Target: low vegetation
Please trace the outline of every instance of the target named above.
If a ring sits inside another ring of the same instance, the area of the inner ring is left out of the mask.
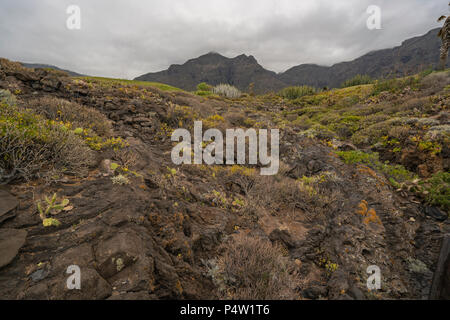
[[[280,91],[279,95],[284,98],[291,100],[297,99],[303,97],[303,96],[312,95],[316,93],[316,89],[310,86],[309,86],[303,85],[305,86],[295,86],[284,88],[284,89]]]
[[[14,104],[9,104],[14,98],[7,98],[0,101],[0,179],[3,184],[22,178],[27,180],[38,177],[45,177],[57,180],[63,174],[83,175],[92,162],[93,154],[81,138],[63,124],[45,118],[31,111],[18,107]]]
[[[349,164],[353,164],[358,163],[366,165],[376,170],[383,172],[387,177],[390,181],[397,185],[399,183],[416,179],[417,177],[414,173],[410,172],[400,165],[391,165],[387,162],[383,164],[379,159],[378,153],[366,153],[362,151],[338,151],[337,154],[342,158],[345,163]]]
[[[374,81],[370,76],[366,75],[362,75],[358,74],[352,78],[347,80],[342,84],[342,88],[355,86],[359,85],[370,84],[374,82]]]
[[[241,92],[235,87],[228,84],[219,84],[212,89],[212,92],[217,95],[231,99],[235,99],[240,97],[241,96]]]
[[[427,203],[430,205],[439,206],[446,211],[450,211],[450,172],[438,172],[432,176],[429,180],[420,183],[423,189]]]
[[[42,115],[48,119],[54,120],[63,123],[71,123],[71,126],[75,128],[80,128],[91,129],[100,136],[111,136],[111,125],[109,120],[100,112],[94,109],[83,106],[79,104],[62,99],[51,97],[45,97],[43,98],[35,99],[28,102],[26,106],[35,112]]]
[[[219,259],[216,266],[210,272],[219,288],[219,293],[222,299],[243,300],[261,300],[296,299],[295,287],[298,282],[298,278],[293,273],[289,261],[284,255],[281,247],[273,244],[269,241],[254,237],[239,234],[229,240],[227,244],[223,246],[223,254]]]

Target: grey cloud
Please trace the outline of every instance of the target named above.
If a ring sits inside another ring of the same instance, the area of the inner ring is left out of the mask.
[[[407,38],[422,34],[439,25],[436,21],[437,17],[448,12],[447,1],[439,0],[303,0],[214,0],[146,0],[95,0],[39,0],[1,0],[0,5],[0,56],[19,61],[45,63],[87,74],[112,77],[131,78],[144,73],[158,71],[166,68],[173,63],[181,63],[210,51],[215,51],[230,57],[243,53],[254,55],[265,68],[279,72],[302,63],[316,63],[326,65],[353,59],[369,51],[398,45]],[[382,30],[369,31],[366,27],[366,8],[372,4],[380,6],[382,10]],[[82,29],[77,31],[67,30],[65,23],[67,18],[66,9],[69,4],[77,4],[81,7]]]

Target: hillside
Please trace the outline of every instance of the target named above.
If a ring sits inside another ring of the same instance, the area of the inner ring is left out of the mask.
[[[450,232],[449,203],[450,71],[427,73],[365,85],[320,92],[290,100],[271,94],[230,99],[213,95],[202,97],[159,84],[145,85],[141,82],[99,78],[72,78],[50,70],[33,70],[0,58],[0,182],[0,291],[5,299],[343,299],[428,299],[431,291],[436,296],[449,299],[448,281],[437,281],[442,287],[432,287],[442,240]],[[275,176],[259,175],[260,165],[174,165],[171,159],[173,129],[182,127],[192,131],[195,120],[202,120],[204,128],[280,128],[280,170]],[[67,290],[66,268],[73,264],[80,266],[83,279],[82,290]],[[376,265],[382,270],[382,290],[367,290],[367,266]]]
[[[136,80],[151,81],[166,83],[190,91],[194,90],[197,84],[204,82],[213,85],[221,83],[227,83],[235,86],[244,91],[248,91],[249,83],[254,83],[255,92],[260,93],[278,90],[291,85],[309,85],[319,88],[328,87],[333,88],[340,87],[343,82],[358,74],[366,74],[375,79],[410,75],[437,65],[439,58],[440,39],[436,36],[439,29],[433,29],[424,35],[406,40],[400,46],[390,49],[374,51],[352,61],[339,63],[329,67],[310,64],[304,64],[290,68],[285,72],[278,74],[265,69],[251,56],[241,55],[231,59],[216,53],[210,53],[188,61],[182,65],[172,65],[166,70],[154,73],[148,73],[136,78]]]
[[[29,68],[30,68],[51,69],[65,72],[71,76],[83,76],[82,74],[72,71],[64,69],[62,69],[56,66],[46,64],[28,63],[21,63],[24,67]]]

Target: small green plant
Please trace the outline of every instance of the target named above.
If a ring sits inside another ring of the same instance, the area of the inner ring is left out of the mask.
[[[40,217],[43,223],[44,227],[53,226],[59,226],[60,222],[56,219],[47,217],[50,215],[57,215],[67,207],[69,203],[69,199],[62,199],[61,202],[57,203],[57,195],[55,192],[51,198],[45,196],[44,203],[40,201],[37,202],[37,206]]]
[[[117,163],[112,162],[110,165],[110,169],[114,171],[120,167]]]
[[[330,261],[328,261],[325,265],[325,267],[327,271],[328,274],[330,275],[336,271],[339,267],[339,265]]]
[[[228,201],[225,195],[219,191],[213,190],[212,192],[214,197],[213,199],[213,203],[219,207],[225,208],[226,206],[227,208]]]
[[[235,197],[233,202],[232,203],[233,206],[242,207],[244,207],[245,203],[244,200],[240,199],[236,197]]]
[[[113,184],[118,185],[126,185],[130,184],[130,180],[125,176],[121,174],[118,175],[111,178]]]
[[[176,176],[177,172],[177,170],[178,169],[174,168],[167,167],[168,172],[167,177],[170,177],[168,178]]]
[[[428,152],[435,155],[441,153],[442,149],[442,147],[439,143],[430,141],[420,141],[418,145],[418,150]]]

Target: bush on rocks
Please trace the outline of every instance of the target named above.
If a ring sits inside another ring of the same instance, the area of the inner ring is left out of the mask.
[[[43,177],[57,179],[62,174],[83,175],[88,167],[92,162],[93,155],[82,139],[66,127],[54,121],[48,120],[28,110],[21,109],[2,100],[0,104],[0,183],[7,183],[19,179],[28,179]]]
[[[270,241],[241,234],[237,234],[227,245],[223,245],[224,253],[219,259],[215,271],[214,279],[221,289],[220,293],[223,299],[263,300],[272,299],[295,299],[296,295],[294,289],[295,285],[298,281],[297,277],[291,273],[288,258],[283,256],[282,248],[278,245],[273,245]]]
[[[74,128],[79,127],[91,129],[100,136],[109,136],[111,133],[111,125],[108,119],[103,114],[96,110],[70,101],[53,97],[45,97],[32,100],[27,103],[27,107],[33,110],[37,113],[44,115],[48,119],[58,121],[62,121],[65,123],[71,123]]]

